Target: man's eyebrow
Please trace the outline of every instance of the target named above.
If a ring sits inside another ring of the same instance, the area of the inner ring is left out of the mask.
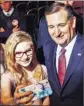
[[[66,25],[66,23],[60,23],[56,26],[62,25]],[[56,25],[48,25],[48,27],[54,27]]]
[[[59,23],[58,26],[61,25],[66,25],[66,23]]]
[[[53,25],[47,25],[50,26],[55,26]]]

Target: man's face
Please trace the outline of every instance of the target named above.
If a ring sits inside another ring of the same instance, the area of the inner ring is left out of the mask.
[[[66,11],[64,10],[60,10],[60,11],[55,13],[46,15],[46,18],[48,26],[48,30],[51,37],[56,43],[57,44],[62,45],[60,46],[64,46],[68,45],[68,44],[72,39],[74,36],[73,32],[74,33],[75,24],[76,20],[75,17],[73,17],[69,19],[68,20],[68,15]]]
[[[7,12],[9,11],[12,5],[12,1],[6,1],[4,0],[0,2],[0,6],[2,9],[3,10]]]
[[[15,53],[14,53],[15,55],[15,59],[16,63],[24,67],[28,67],[31,63],[33,58],[34,53],[34,49],[35,48],[31,47],[31,42],[22,42],[18,44],[15,49]]]

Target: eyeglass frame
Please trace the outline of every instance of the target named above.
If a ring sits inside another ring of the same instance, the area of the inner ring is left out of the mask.
[[[15,57],[18,58],[22,58],[24,54],[25,53],[28,57],[29,55],[28,51],[29,53],[29,51],[33,51],[34,48],[33,47],[23,52],[19,52],[14,53]],[[18,56],[17,56],[17,54],[20,54],[22,56]],[[28,54],[27,55],[27,53],[28,53]],[[22,53],[22,55],[21,54]]]

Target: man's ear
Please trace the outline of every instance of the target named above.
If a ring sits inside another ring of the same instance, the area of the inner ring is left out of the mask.
[[[72,25],[73,29],[76,28],[76,19],[75,15],[72,19]]]

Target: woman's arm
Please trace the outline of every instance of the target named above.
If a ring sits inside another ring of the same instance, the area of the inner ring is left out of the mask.
[[[50,106],[50,103],[49,96],[48,96],[44,98],[43,102],[43,106]]]
[[[6,105],[4,104],[8,105],[6,104],[11,105],[16,104],[13,97],[12,96],[12,91],[11,93],[12,85],[12,84],[10,80],[6,75],[2,75],[1,78],[1,100],[2,104]]]
[[[19,104],[30,105],[33,103],[31,101],[33,97],[32,92],[25,92],[19,93],[18,90],[23,87],[25,86],[23,85],[19,85],[15,88],[15,92],[13,92],[14,97],[13,95],[12,97],[12,92],[11,92],[13,88],[12,89],[12,84],[10,80],[6,75],[2,75],[1,80],[1,103],[4,105],[14,105]]]

